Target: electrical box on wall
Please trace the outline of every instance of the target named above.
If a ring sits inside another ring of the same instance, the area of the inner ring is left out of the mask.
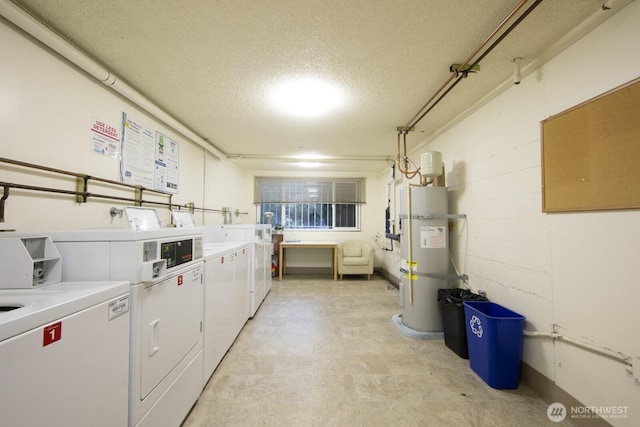
[[[403,175],[397,171],[397,167],[396,163],[395,163],[390,166],[389,171],[389,179],[387,182],[388,184],[395,183],[403,181],[402,180]]]
[[[61,258],[59,253],[49,237],[23,237],[19,238],[0,238],[0,269],[3,273],[3,279],[0,283],[0,288],[11,289],[17,289],[32,288],[60,282],[61,278]]]

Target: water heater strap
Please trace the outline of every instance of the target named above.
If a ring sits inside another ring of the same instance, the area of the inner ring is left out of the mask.
[[[453,219],[466,218],[466,214],[431,214],[427,215],[411,215],[411,219],[423,220],[438,219]],[[400,214],[399,217],[401,219],[407,219],[408,215],[404,214]]]
[[[464,274],[460,275],[454,274],[428,273],[412,271],[412,275],[416,276],[432,278],[441,279],[451,279],[468,280],[468,275]],[[410,271],[402,267],[399,269],[401,273],[408,274]]]

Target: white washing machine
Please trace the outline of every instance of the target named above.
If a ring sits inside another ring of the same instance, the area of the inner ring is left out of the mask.
[[[232,225],[204,226],[203,230],[205,237],[205,244],[208,245],[217,242],[232,242],[237,241],[249,243],[250,247],[249,274],[248,282],[249,286],[248,290],[250,301],[250,305],[248,317],[253,318],[271,288],[272,281],[271,272],[271,253],[273,250],[273,246],[271,242],[271,226],[263,224],[234,224]]]
[[[111,282],[84,282],[70,283],[60,282],[59,257],[43,253],[32,258],[24,249],[30,246],[42,249],[47,242],[44,238],[8,239],[0,238],[1,271],[0,286],[0,311],[0,424],[10,426],[125,426],[128,419],[128,398],[130,309],[129,283],[125,281]]]
[[[170,228],[157,230],[92,230],[49,233],[62,257],[62,277],[64,281],[85,280],[128,280],[131,284],[131,325],[128,426],[176,427],[180,425],[199,396],[203,387],[202,326],[203,313],[202,260],[202,235],[199,229]]]
[[[240,242],[222,242],[215,244],[204,244],[204,317],[203,332],[204,364],[204,382],[208,380],[233,343],[248,319],[249,301],[247,274],[249,254],[249,244]]]

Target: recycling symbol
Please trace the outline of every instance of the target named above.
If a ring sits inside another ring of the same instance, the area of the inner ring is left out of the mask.
[[[481,323],[481,321],[477,316],[473,315],[470,320],[469,322],[471,329],[472,332],[480,338],[482,337],[483,333],[483,329]]]

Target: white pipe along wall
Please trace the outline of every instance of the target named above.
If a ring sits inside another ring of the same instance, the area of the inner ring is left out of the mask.
[[[523,334],[527,337],[541,337],[564,340],[577,346],[608,356],[634,368],[630,372],[637,372],[637,362],[633,363],[633,358],[624,354],[605,347],[599,346],[589,343],[554,332],[533,331],[524,329]],[[634,377],[638,380],[640,380],[637,376]]]
[[[95,62],[22,9],[8,0],[0,0],[0,15],[54,51],[98,80],[175,130],[191,140],[206,150],[218,160],[227,157],[207,141],[150,101],[136,90],[118,78],[111,72]]]

